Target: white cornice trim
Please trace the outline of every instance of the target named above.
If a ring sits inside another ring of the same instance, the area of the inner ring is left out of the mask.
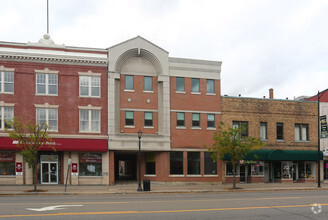
[[[14,72],[15,70],[15,68],[5,68],[2,64],[0,67],[0,71],[7,71]]]
[[[102,108],[103,107],[99,107],[93,106],[89,104],[88,106],[78,106],[78,109],[83,110],[101,110]]]
[[[59,108],[59,105],[51,105],[48,103],[44,103],[46,104],[34,104],[36,108]]]
[[[89,70],[88,72],[78,72],[79,75],[84,76],[99,76],[99,77],[103,74],[101,73],[95,73]]]
[[[47,68],[43,69],[45,70],[35,70],[37,69],[33,70],[37,73],[52,74],[58,74],[59,72],[60,71],[50,70]]]
[[[14,107],[15,103],[5,103],[4,101],[0,101],[0,106],[3,107]]]

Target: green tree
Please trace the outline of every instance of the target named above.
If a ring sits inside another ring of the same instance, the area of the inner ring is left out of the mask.
[[[33,175],[33,179],[34,191],[37,191],[37,169],[38,153],[41,147],[46,146],[50,148],[55,151],[54,146],[51,146],[52,141],[48,134],[48,128],[47,124],[37,124],[29,122],[22,122],[22,120],[14,118],[12,121],[7,121],[8,125],[6,131],[11,139],[17,142],[17,147],[21,150],[20,152],[23,157],[25,162],[27,162],[29,168],[32,169]]]
[[[243,160],[248,153],[257,148],[263,145],[260,139],[248,136],[243,136],[243,131],[248,128],[244,124],[240,127],[235,127],[235,128],[224,126],[224,123],[221,123],[221,126],[219,127],[219,131],[214,133],[214,143],[212,147],[207,147],[210,153],[212,151],[212,157],[216,162],[218,153],[221,160],[225,157],[229,158],[232,164],[233,170],[233,188],[236,189],[236,166],[240,160]]]

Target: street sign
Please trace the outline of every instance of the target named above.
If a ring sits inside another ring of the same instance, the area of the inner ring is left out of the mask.
[[[327,119],[326,115],[322,115],[324,116],[320,116],[320,125],[321,129],[320,138],[327,138],[328,136],[328,132]]]

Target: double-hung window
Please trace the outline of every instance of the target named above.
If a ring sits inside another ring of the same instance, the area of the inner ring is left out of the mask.
[[[58,109],[56,108],[36,108],[36,120],[39,125],[44,126],[42,125],[47,125],[50,132],[51,131],[58,131]]]
[[[2,71],[0,68],[0,93],[14,93],[14,72],[12,71]]]
[[[200,127],[200,114],[198,113],[192,113],[192,127]]]
[[[295,124],[295,141],[308,141],[308,124]]]
[[[134,90],[134,77],[130,75],[125,75],[125,90]]]
[[[80,132],[100,132],[100,128],[101,112],[100,110],[86,109],[80,109]]]
[[[199,93],[200,91],[200,79],[194,78],[192,80],[192,92],[195,93]]]
[[[182,77],[176,77],[176,91],[179,92],[183,92],[185,91],[184,84],[184,78]]]
[[[241,128],[241,137],[248,137],[248,122],[246,121],[233,121],[233,128]]]
[[[152,82],[152,77],[150,76],[145,76],[144,79],[144,91],[148,91],[149,92],[153,91]]]
[[[260,139],[263,140],[267,140],[267,122],[260,122]]]
[[[276,126],[277,140],[284,140],[283,129],[283,123],[277,123]]]
[[[9,123],[8,122],[13,120],[14,116],[14,107],[0,106],[0,130],[4,130],[6,128],[10,129],[11,128]]]
[[[128,126],[134,126],[134,112],[132,111],[126,111],[125,114],[125,125]]]
[[[213,114],[207,114],[207,127],[210,128],[215,128],[215,115]]]
[[[58,93],[58,78],[57,74],[45,74],[37,73],[36,76],[36,94],[41,95],[57,95]]]
[[[79,87],[81,97],[100,97],[100,76],[92,76],[80,75],[79,79],[80,81],[80,89]]]
[[[145,120],[144,121],[144,126],[147,127],[152,127],[153,125],[153,113],[151,112],[145,112],[144,115]]]
[[[185,127],[185,113],[178,112],[177,115],[177,127]]]
[[[215,93],[214,86],[214,80],[210,79],[208,79],[207,82],[207,94],[214,94]]]

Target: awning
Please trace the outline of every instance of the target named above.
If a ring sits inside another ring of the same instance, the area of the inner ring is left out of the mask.
[[[76,139],[70,138],[52,138],[53,142],[49,143],[49,146],[51,146],[55,147],[56,151],[76,151],[97,152],[106,152],[108,149],[108,144],[107,139],[80,139],[74,138]],[[13,141],[8,137],[1,137],[0,140],[0,150],[20,150],[17,146],[17,141]],[[47,146],[43,146],[40,150],[45,151],[51,151],[52,149]]]
[[[275,150],[260,149],[256,150],[252,150],[244,159],[245,160],[270,161],[317,161],[318,159],[318,152],[316,151],[290,150]],[[230,160],[232,156],[228,155],[223,156],[223,160]],[[324,159],[323,158],[323,154],[321,150],[320,152],[320,160]]]

